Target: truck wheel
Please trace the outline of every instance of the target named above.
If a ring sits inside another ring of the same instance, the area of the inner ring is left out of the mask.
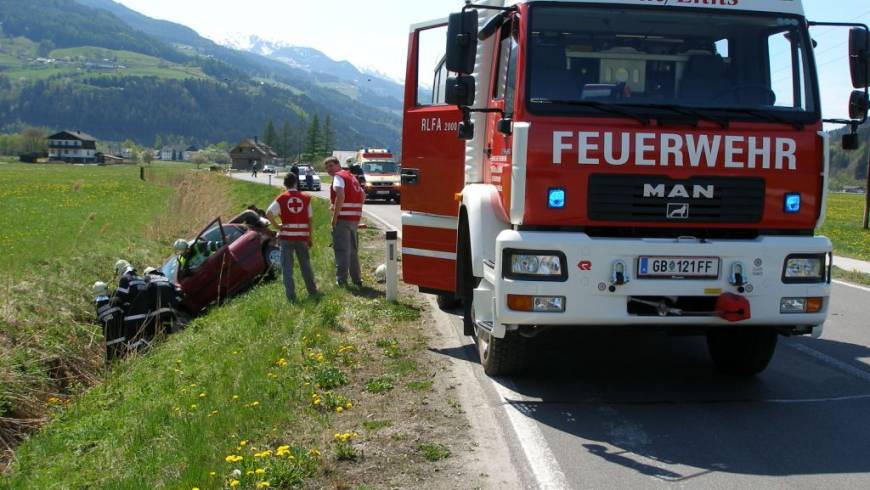
[[[476,340],[481,364],[486,374],[490,376],[500,376],[521,374],[525,367],[527,348],[526,339],[514,334],[508,334],[502,339],[495,338],[488,332],[481,328],[477,328]]]
[[[450,310],[454,309],[459,306],[460,302],[454,295],[450,294],[440,294],[436,296],[436,301],[439,308],[443,310]]]
[[[772,358],[778,341],[778,333],[767,329],[709,331],[707,337],[708,351],[715,365],[720,372],[734,376],[751,377],[765,370]]]

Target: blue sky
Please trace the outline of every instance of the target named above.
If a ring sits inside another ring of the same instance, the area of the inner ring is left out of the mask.
[[[317,48],[333,58],[347,60],[359,66],[376,69],[398,79],[403,79],[408,28],[410,24],[445,16],[461,7],[461,0],[322,0],[315,1],[259,0],[155,0],[116,0],[149,16],[182,23],[213,39],[222,39],[252,34],[290,44]],[[815,53],[820,72],[823,108],[827,117],[844,117],[851,88],[848,74],[846,29],[815,28],[812,36],[820,43]],[[804,6],[809,20],[870,23],[870,2],[866,0],[804,0]]]

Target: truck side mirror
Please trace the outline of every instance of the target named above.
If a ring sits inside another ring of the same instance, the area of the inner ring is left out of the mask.
[[[460,13],[450,14],[448,24],[446,54],[446,66],[448,71],[467,75],[473,73],[477,51],[478,14],[477,10],[467,10]]]
[[[869,108],[870,110],[870,101],[868,101],[868,96],[866,92],[862,90],[856,90],[851,93],[849,104],[849,117],[854,120],[863,121],[867,114]]]
[[[459,123],[458,128],[458,138],[462,140],[468,141],[474,138],[475,127],[473,123],[470,118]]]
[[[870,48],[870,35],[866,29],[860,28],[851,28],[849,36],[849,50],[850,70],[853,87],[859,89],[870,86]]]
[[[448,78],[446,85],[445,96],[445,100],[447,104],[467,107],[473,105],[475,100],[475,96],[476,82],[473,76],[467,75],[459,75],[461,76]]]
[[[857,150],[860,146],[858,135],[857,133],[848,133],[843,135],[842,140],[842,149],[848,151],[852,151]]]

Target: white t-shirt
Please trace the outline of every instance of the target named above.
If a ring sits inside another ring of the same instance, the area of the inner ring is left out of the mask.
[[[332,187],[335,189],[341,189],[345,188],[345,183],[342,177],[336,174],[333,178],[333,182]]]

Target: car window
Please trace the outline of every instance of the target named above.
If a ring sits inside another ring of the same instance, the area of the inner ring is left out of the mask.
[[[231,243],[241,237],[248,230],[244,227],[235,225],[225,225],[224,229],[228,242]]]
[[[223,237],[220,230],[220,226],[217,225],[204,232],[200,238],[201,241],[211,242],[212,241],[222,241]],[[224,230],[225,234],[228,230],[225,226]]]

